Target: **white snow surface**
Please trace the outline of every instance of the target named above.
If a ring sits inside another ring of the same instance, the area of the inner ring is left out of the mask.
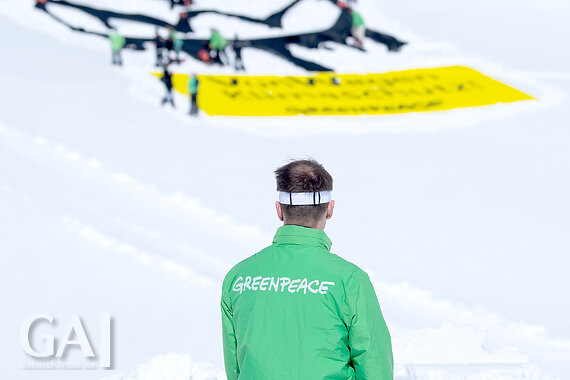
[[[111,67],[107,40],[72,32],[33,8],[31,1],[0,0],[0,32],[3,36],[0,84],[0,291],[3,308],[0,370],[5,379],[223,379],[219,302],[221,280],[231,266],[269,244],[278,223],[273,210],[275,195],[272,171],[288,159],[312,156],[323,162],[335,179],[336,211],[326,230],[334,242],[333,251],[367,270],[373,280],[393,341],[397,379],[527,379],[570,379],[569,271],[570,181],[570,101],[570,55],[561,42],[570,39],[569,2],[550,0],[540,2],[501,0],[490,2],[440,0],[417,2],[359,0],[358,5],[369,25],[410,42],[398,55],[368,40],[366,54],[335,45],[332,52],[293,48],[293,53],[332,67],[342,73],[371,72],[455,64],[466,65],[536,96],[539,100],[441,112],[378,117],[221,118],[202,115],[196,119],[187,118],[187,99],[176,95],[177,110],[159,107],[162,85],[152,76],[153,52],[124,52],[124,68]],[[19,346],[20,326],[25,319],[36,313],[51,313],[60,323],[55,327],[60,334],[73,314],[79,314],[95,331],[100,313],[112,314],[114,323],[114,369],[89,371],[23,370],[23,364],[30,361]],[[284,19],[284,31],[209,14],[195,18],[196,35],[206,37],[213,22],[226,34],[245,37],[287,34],[324,28],[335,19],[335,9],[325,1],[305,0]],[[81,0],[100,8],[151,14],[175,22],[178,14],[160,0]],[[197,1],[195,6],[263,17],[286,5],[288,1]],[[302,70],[265,52],[244,50],[244,61],[250,73],[305,74]],[[105,31],[103,24],[66,8],[57,14],[92,30]],[[230,73],[230,68],[207,68],[189,59],[179,72]],[[122,32],[143,35],[150,29],[125,22],[116,23]]]

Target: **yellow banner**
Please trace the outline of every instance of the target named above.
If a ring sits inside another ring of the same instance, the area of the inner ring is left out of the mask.
[[[466,107],[471,107],[533,99],[532,97],[470,68],[459,66],[437,68],[417,69],[377,74],[338,74],[325,72],[310,76],[256,76],[234,75],[199,75],[200,86],[198,96],[199,107],[209,115],[246,116],[342,115],[372,115],[444,110]],[[187,95],[188,74],[173,74],[174,89]]]

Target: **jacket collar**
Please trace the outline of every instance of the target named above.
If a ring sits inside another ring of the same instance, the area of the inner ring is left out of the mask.
[[[332,242],[324,231],[317,229],[295,225],[286,225],[278,228],[273,240],[273,244],[287,244],[304,245],[318,247],[323,247],[329,252],[332,245]]]

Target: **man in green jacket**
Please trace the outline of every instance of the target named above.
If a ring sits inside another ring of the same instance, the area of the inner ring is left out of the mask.
[[[350,8],[349,7],[349,11],[352,17],[352,22],[351,33],[354,39],[356,40],[358,47],[362,48],[364,43],[364,39],[366,30],[364,21],[360,13],[354,9]]]
[[[169,34],[168,41],[169,41],[168,45],[171,46],[175,53],[177,63],[180,63],[180,55],[184,42],[177,34],[174,28],[170,27],[168,29]]]
[[[211,28],[211,36],[209,42],[209,46],[210,50],[214,52],[215,54],[214,58],[224,65],[229,63],[228,57],[225,52],[225,49],[227,45],[227,41],[216,28]]]
[[[115,28],[111,32],[108,37],[110,41],[111,45],[112,53],[112,65],[122,65],[121,51],[124,47],[126,43],[126,39],[122,35],[121,36]]]
[[[199,81],[196,74],[191,74],[189,77],[187,89],[189,94],[191,104],[189,114],[192,116],[196,116],[198,113],[198,109],[197,98],[199,86]]]
[[[331,198],[332,176],[315,160],[298,160],[275,170],[279,199],[276,203],[277,216],[285,224],[277,229],[272,245],[235,265],[227,274],[223,283],[221,301],[224,357],[227,380],[325,380],[393,380],[393,361],[390,335],[382,315],[378,300],[368,275],[360,268],[330,252],[331,241],[323,230],[327,220],[333,216],[334,202]]]

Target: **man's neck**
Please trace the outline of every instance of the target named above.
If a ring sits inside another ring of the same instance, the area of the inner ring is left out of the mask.
[[[321,230],[324,230],[326,223],[327,222],[320,222],[317,224],[308,223],[298,222],[289,222],[285,221],[284,224],[285,225],[295,225],[310,228]]]

